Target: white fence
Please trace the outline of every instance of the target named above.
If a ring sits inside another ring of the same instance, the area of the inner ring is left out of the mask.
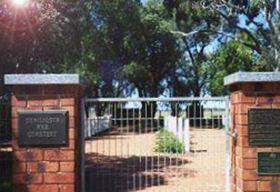
[[[164,128],[171,132],[175,134],[178,139],[183,143],[185,152],[190,152],[190,132],[189,119],[187,119],[180,117],[179,118],[171,116],[169,116],[164,118]]]
[[[106,130],[110,129],[112,126],[112,117],[109,115],[105,116],[103,116],[91,118],[88,118],[86,122],[85,137],[87,138],[95,135]]]

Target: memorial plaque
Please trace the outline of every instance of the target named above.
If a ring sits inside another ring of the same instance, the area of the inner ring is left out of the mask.
[[[263,175],[280,175],[280,152],[259,152],[258,155],[258,174]]]
[[[38,146],[43,147],[47,147],[65,145],[68,143],[68,112],[63,110],[51,110],[47,111],[22,111],[18,112],[18,118],[19,140],[19,146],[26,147]]]
[[[269,147],[280,146],[280,108],[251,108],[249,111],[248,125],[249,129],[249,142],[250,146]]]

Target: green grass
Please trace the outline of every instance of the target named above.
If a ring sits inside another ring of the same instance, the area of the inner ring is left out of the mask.
[[[156,145],[155,150],[156,152],[169,153],[181,153],[184,151],[184,147],[182,142],[181,142],[177,139],[176,135],[169,131],[161,128],[159,132],[157,133],[156,140]]]

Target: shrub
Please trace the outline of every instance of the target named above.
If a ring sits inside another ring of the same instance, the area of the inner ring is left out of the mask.
[[[178,140],[175,134],[165,129],[159,129],[161,130],[157,133],[156,140],[156,145],[155,150],[156,152],[169,153],[181,153],[185,150],[184,149],[183,143]]]

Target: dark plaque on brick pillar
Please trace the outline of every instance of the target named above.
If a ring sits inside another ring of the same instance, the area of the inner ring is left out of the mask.
[[[33,111],[22,111],[18,112],[18,123],[19,137],[18,141],[20,146],[24,147],[41,146],[39,147],[63,146],[68,143],[68,112],[64,110],[60,110],[38,111]]]
[[[249,130],[249,142],[250,146],[268,147],[271,146],[271,147],[280,146],[280,108],[252,108],[250,109],[249,110],[248,124]]]
[[[280,153],[278,152],[259,152],[258,155],[258,174],[263,175],[280,175]]]

